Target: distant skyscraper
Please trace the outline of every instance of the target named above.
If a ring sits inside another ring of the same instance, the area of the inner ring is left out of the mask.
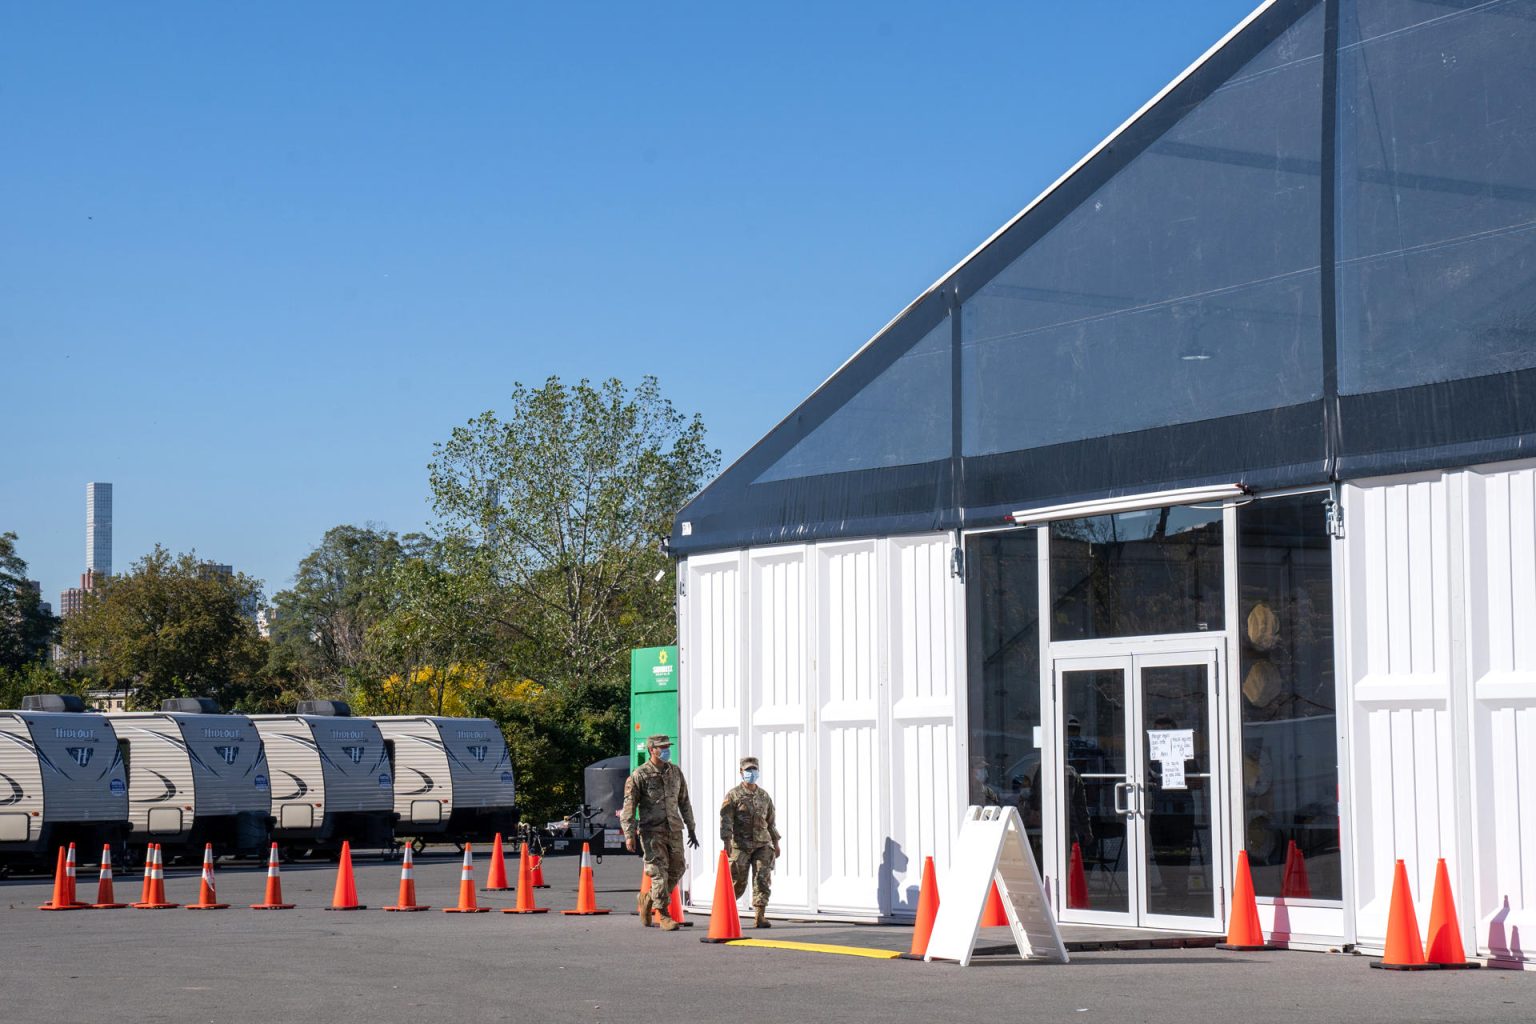
[[[86,569],[97,577],[104,578],[112,574],[113,485],[108,482],[92,482],[87,484],[86,551]]]

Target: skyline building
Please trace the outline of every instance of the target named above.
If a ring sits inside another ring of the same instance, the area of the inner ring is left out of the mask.
[[[86,488],[86,571],[100,577],[109,577],[112,571],[113,484],[109,482],[89,482]]]

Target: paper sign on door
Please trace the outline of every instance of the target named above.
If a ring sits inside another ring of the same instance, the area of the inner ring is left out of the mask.
[[[1185,777],[1185,761],[1195,757],[1193,730],[1148,730],[1148,760],[1160,762],[1162,769],[1162,789],[1169,790],[1187,788]]]

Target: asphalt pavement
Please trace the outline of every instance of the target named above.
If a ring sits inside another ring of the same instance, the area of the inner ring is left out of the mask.
[[[262,898],[266,872],[255,864],[218,866],[219,897],[236,909],[208,912],[118,910],[41,913],[34,909],[51,894],[47,878],[0,881],[0,1021],[278,1023],[289,1021],[381,1022],[435,1020],[752,1022],[811,1021],[886,1024],[974,1021],[1167,1022],[1171,1024],[1244,1024],[1255,1019],[1295,1024],[1314,1022],[1529,1021],[1536,1017],[1536,973],[1490,970],[1406,974],[1370,970],[1364,957],[1299,952],[1227,953],[1206,949],[1086,952],[1059,966],[992,958],[970,967],[699,943],[708,922],[670,933],[641,928],[632,913],[641,865],[635,857],[611,854],[596,868],[598,905],[615,910],[609,917],[566,917],[557,910],[574,907],[577,861],[569,857],[548,857],[538,902],[553,912],[539,915],[449,915],[437,911],[457,898],[460,862],[450,847],[417,858],[418,900],[435,905],[430,913],[398,915],[376,909],[396,901],[400,865],[366,854],[356,860],[358,896],[371,909],[349,913],[327,912],[337,869],[326,862],[284,865],[284,896],[300,909],[265,913],[244,908]],[[836,942],[902,950],[910,943],[910,928],[799,923],[744,936]],[[168,899],[184,903],[197,898],[197,868],[168,870]],[[478,893],[495,910],[515,905],[515,893]],[[117,896],[137,896],[140,878],[120,877]],[[95,870],[81,871],[81,898],[95,895]],[[483,887],[487,864],[479,858],[475,875]],[[514,885],[517,861],[507,858]]]

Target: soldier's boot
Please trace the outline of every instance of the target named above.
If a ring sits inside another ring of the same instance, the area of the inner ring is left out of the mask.
[[[652,894],[648,889],[637,896],[637,910],[643,927],[648,928],[653,926],[652,915],[654,907]]]
[[[670,932],[678,930],[680,926],[678,922],[672,918],[666,910],[658,910],[659,918],[659,926],[662,930]]]
[[[754,908],[755,914],[755,922],[754,927],[760,929],[772,927],[771,923],[766,918],[766,906],[759,905]]]

